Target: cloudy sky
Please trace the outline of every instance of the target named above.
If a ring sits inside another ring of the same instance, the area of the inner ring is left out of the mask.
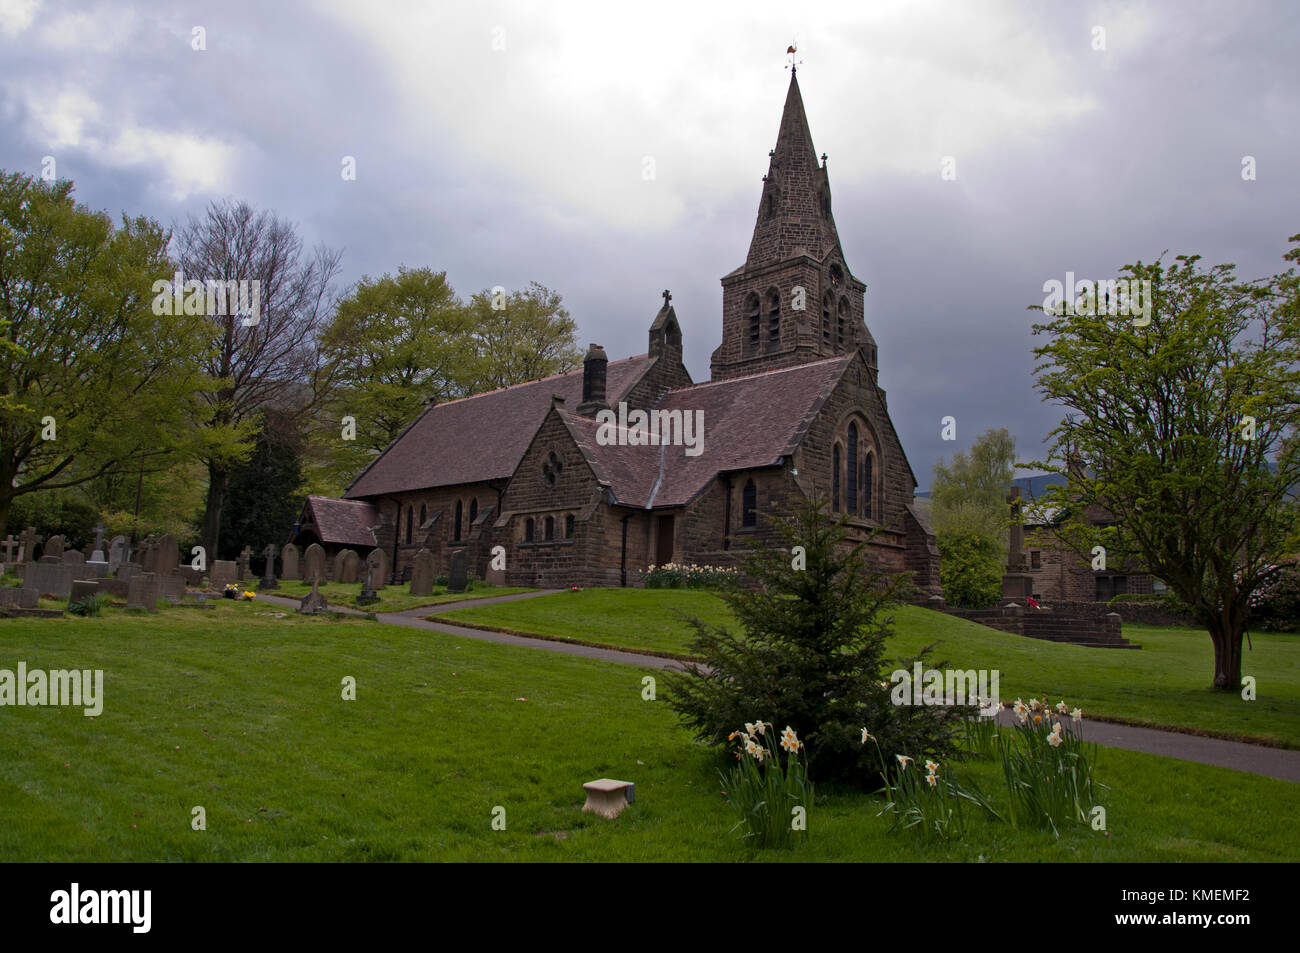
[[[1114,276],[1123,263],[1188,252],[1237,264],[1243,277],[1273,274],[1300,222],[1300,116],[1295,50],[1300,49],[1300,4],[1285,2],[1036,3],[988,2],[701,3],[519,2],[242,2],[113,3],[0,0],[0,169],[40,173],[47,156],[89,207],[179,223],[217,197],[241,198],[297,222],[306,240],[344,249],[344,283],[407,265],[443,269],[460,294],[538,281],[562,293],[586,343],[599,342],[616,358],[642,352],[663,288],[672,289],[692,376],[703,381],[720,336],[721,278],[745,259],[789,76],[783,50],[797,42],[800,82],[816,148],[827,153],[837,222],[849,268],[862,280],[892,417],[923,489],[935,462],[991,426],[1011,429],[1023,460],[1037,457],[1061,410],[1041,404],[1033,390],[1032,311],[1050,278]],[[944,415],[957,417],[957,442],[939,439]],[[956,179],[942,178],[943,157],[953,157]],[[1255,180],[1242,179],[1245,156],[1254,157]],[[340,174],[347,156],[355,158],[355,181]]]

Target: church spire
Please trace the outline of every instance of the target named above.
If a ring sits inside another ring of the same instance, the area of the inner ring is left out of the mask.
[[[771,152],[768,174],[764,178],[763,194],[746,266],[750,268],[785,260],[800,254],[809,254],[819,260],[839,244],[831,209],[831,199],[825,166],[818,163],[795,71],[793,68],[775,147]]]

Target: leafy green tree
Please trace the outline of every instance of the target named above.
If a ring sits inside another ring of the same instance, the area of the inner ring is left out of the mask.
[[[471,332],[472,318],[441,272],[401,267],[395,277],[387,274],[378,279],[363,278],[338,304],[321,337],[321,348],[332,390],[317,436],[324,464],[338,483],[345,484],[375,455],[395,440],[429,404],[462,397],[470,393],[479,375],[478,352]],[[342,439],[345,416],[355,421],[355,439]]]
[[[868,561],[864,542],[848,546],[845,518],[829,521],[825,501],[809,500],[792,518],[772,520],[785,547],[752,547],[744,571],[757,588],[737,588],[723,595],[744,634],[692,620],[697,634],[690,648],[702,661],[687,665],[683,673],[667,673],[669,704],[698,737],[715,746],[725,745],[728,735],[748,722],[771,721],[779,732],[789,724],[807,746],[810,772],[819,779],[843,779],[861,783],[880,772],[876,748],[862,743],[862,728],[868,728],[891,763],[897,753],[917,758],[948,753],[959,710],[931,706],[895,706],[890,698],[889,673],[927,658],[929,651],[891,664],[886,658],[886,640],[894,633],[888,611],[910,586],[905,577],[881,572]],[[791,555],[794,546],[803,547],[806,565],[799,569]]]
[[[1093,504],[1111,512],[1115,525],[1101,530],[1078,518],[1061,526],[1061,538],[1085,559],[1100,544],[1108,562],[1133,560],[1167,583],[1209,632],[1214,650],[1214,687],[1235,692],[1241,683],[1241,647],[1253,595],[1275,578],[1295,544],[1300,457],[1294,437],[1300,418],[1300,298],[1295,268],[1261,281],[1237,281],[1232,264],[1203,269],[1197,256],[1178,256],[1176,265],[1135,263],[1122,269],[1130,281],[1151,281],[1150,312],[1128,316],[1097,307],[1094,296],[1062,308],[1033,332],[1050,336],[1050,342],[1038,348],[1037,389],[1071,411],[1054,432],[1049,461],[1035,464],[1070,477],[1069,487],[1057,487],[1044,503],[1080,510]],[[1299,246],[1284,256],[1292,262],[1300,258]]]
[[[193,448],[190,424],[202,382],[200,365],[208,342],[201,321],[187,315],[154,314],[152,284],[171,275],[167,235],[157,223],[143,218],[124,218],[117,228],[108,216],[74,203],[72,182],[47,183],[19,173],[0,173],[0,332],[4,335],[0,368],[0,533],[5,531],[12,501],[23,495],[78,486],[127,466],[156,472],[174,463],[178,454]]]
[[[478,392],[509,386],[573,370],[580,365],[583,355],[576,342],[576,324],[563,306],[561,296],[536,282],[531,282],[525,290],[495,296],[490,290],[474,295],[469,305],[475,342],[480,358],[480,373],[474,390]]]
[[[1005,554],[1009,512],[1005,499],[1012,478],[1015,454],[1015,440],[1006,429],[989,428],[975,441],[969,453],[957,451],[948,465],[942,457],[934,466],[931,494],[931,521],[938,536],[948,532],[972,533],[995,541]]]
[[[990,607],[998,601],[1002,592],[1003,565],[1000,550],[995,541],[982,534],[968,532],[949,532],[937,537],[940,560],[940,581],[946,600],[956,606],[977,609]]]

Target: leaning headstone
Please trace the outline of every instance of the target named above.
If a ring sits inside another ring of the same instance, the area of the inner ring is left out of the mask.
[[[61,558],[63,565],[74,569],[78,569],[85,565],[85,557],[81,551],[68,549],[64,551]]]
[[[62,565],[61,561],[56,563],[47,563],[43,561],[36,563],[27,563],[23,585],[36,589],[40,594],[49,593],[60,599],[66,599],[70,595],[73,578],[73,570]]]
[[[336,556],[337,576],[337,581],[341,583],[355,583],[359,581],[360,560],[357,554],[349,549],[345,549]]]
[[[467,565],[468,559],[466,551],[462,549],[457,551],[452,555],[449,575],[448,590],[454,592],[464,592],[467,584]]]
[[[410,594],[423,596],[432,594],[433,581],[435,573],[435,563],[433,554],[429,550],[421,548],[413,558]]]
[[[116,572],[119,566],[128,561],[129,540],[124,535],[117,535],[110,541],[108,562],[110,575]]]
[[[49,539],[45,545],[42,555],[43,557],[54,557],[60,561],[66,545],[65,537],[61,535],[55,535]]]
[[[242,582],[248,570],[252,555],[251,547],[246,545],[241,551],[236,561],[237,567],[238,581]]]
[[[82,601],[88,597],[96,595],[99,590],[99,585],[98,581],[92,580],[73,580],[69,598],[69,604]]]
[[[287,580],[296,580],[301,578],[299,572],[299,550],[294,544],[288,543],[281,548],[281,558],[282,562],[281,577]]]
[[[301,600],[298,612],[302,614],[318,614],[327,610],[328,604],[324,596],[319,593],[317,580],[313,580],[312,591]]]
[[[267,590],[279,588],[274,572],[277,549],[273,543],[266,546],[262,554],[265,561],[265,565],[258,589]]]
[[[212,564],[209,574],[209,589],[218,592],[224,592],[226,586],[234,584],[238,581],[237,576],[237,567],[235,561],[223,560],[216,560]]]
[[[325,580],[325,571],[326,555],[322,547],[316,543],[312,543],[306,549],[303,556],[302,573],[302,580],[310,582],[316,582]]]
[[[159,578],[155,573],[143,572],[132,577],[128,584],[127,607],[141,606],[152,612],[156,611],[157,602],[161,595]]]
[[[391,579],[391,567],[389,558],[384,550],[376,547],[367,557],[367,565],[374,568],[371,580],[374,590],[383,589]]]

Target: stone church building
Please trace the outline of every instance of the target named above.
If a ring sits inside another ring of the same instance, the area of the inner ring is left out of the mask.
[[[341,500],[309,497],[293,542],[321,542],[327,550],[385,548],[400,581],[423,546],[434,554],[438,573],[446,573],[456,550],[467,552],[469,571],[484,578],[494,546],[505,547],[507,584],[553,587],[637,585],[647,566],[669,562],[732,565],[744,556],[746,540],[768,536],[765,516],[788,514],[800,499],[818,490],[863,538],[874,529],[873,556],[893,571],[911,570],[922,595],[940,594],[935,538],[912,502],[917,482],[893,426],[878,378],[880,354],[864,319],[864,283],[851,273],[837,235],[825,157],[819,163],[793,71],[747,257],[742,265],[723,277],[722,340],[712,356],[710,381],[695,383],[683,364],[682,327],[668,293],[649,327],[647,353],[613,361],[592,344],[581,370],[431,406],[355,479]],[[703,421],[702,445],[647,441],[638,433],[602,425],[596,415],[623,405],[671,420],[680,413]]]

